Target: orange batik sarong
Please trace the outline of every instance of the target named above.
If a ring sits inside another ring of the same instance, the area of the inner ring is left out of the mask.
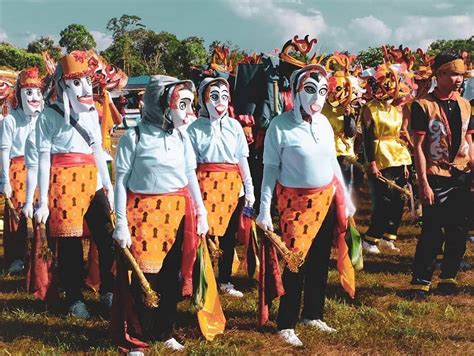
[[[178,230],[185,214],[186,202],[185,197],[180,195],[154,194],[142,194],[129,191],[127,198],[127,214],[128,224],[132,239],[131,251],[141,269],[145,273],[158,273],[161,269],[164,260],[167,254],[171,249],[176,239]]]
[[[50,216],[49,221],[49,228],[50,236],[55,237],[82,237],[84,232],[83,227],[84,216],[87,211],[96,191],[97,185],[97,169],[95,160],[92,154],[66,153],[62,154],[53,154],[52,157],[50,178],[49,201]]]
[[[24,156],[18,156],[11,159],[10,164],[10,168],[9,172],[10,178],[10,182],[12,190],[11,200],[14,207],[19,210],[25,202],[26,198],[26,181],[27,173],[25,165]]]
[[[337,250],[337,267],[340,274],[340,281],[342,286],[349,294],[353,299],[355,294],[355,273],[349,257],[347,245],[345,241],[345,235],[347,227],[347,220],[345,210],[345,201],[343,189],[340,183],[335,176],[333,181],[324,186],[316,188],[295,188],[285,187],[277,182],[277,204],[280,217],[280,225],[283,239],[287,247],[296,253],[302,251],[304,259],[305,258],[313,241],[326,217],[330,207],[334,200],[336,211],[336,223],[334,229],[334,239]]]
[[[291,188],[285,187],[278,183],[277,186],[277,205],[280,216],[280,225],[283,239],[288,248],[296,253],[302,252],[305,259],[312,243],[320,228],[326,216],[332,201],[335,189],[332,183],[322,187],[309,189],[301,188]]]
[[[197,176],[203,199],[208,215],[209,235],[214,236],[223,236],[227,229],[230,219],[236,208],[243,185],[238,165],[234,164],[220,163],[198,163]]]

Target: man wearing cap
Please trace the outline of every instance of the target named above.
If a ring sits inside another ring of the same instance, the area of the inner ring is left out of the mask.
[[[441,246],[444,235],[445,245],[438,290],[441,294],[453,294],[457,292],[456,277],[466,246],[470,207],[470,189],[474,159],[472,136],[474,132],[474,121],[472,117],[470,103],[459,95],[459,90],[462,84],[465,66],[460,54],[452,50],[446,50],[436,56],[433,65],[437,83],[434,92],[414,102],[411,109],[411,128],[414,135],[415,159],[420,194],[423,204],[422,231],[417,245],[414,259],[411,297],[424,300],[430,289],[435,257]]]
[[[36,137],[39,170],[38,181],[40,197],[39,206],[34,215],[38,223],[48,223],[49,236],[57,239],[57,249],[58,267],[61,285],[65,292],[70,314],[80,318],[89,318],[89,313],[83,301],[82,289],[83,275],[83,252],[82,248],[83,220],[86,220],[98,250],[101,282],[100,288],[101,300],[107,307],[111,307],[113,276],[111,272],[113,243],[110,210],[113,206],[113,191],[102,147],[102,137],[97,112],[94,106],[91,77],[93,67],[86,52],[74,51],[60,59],[54,75],[54,82],[58,100],[44,109],[37,122]]]

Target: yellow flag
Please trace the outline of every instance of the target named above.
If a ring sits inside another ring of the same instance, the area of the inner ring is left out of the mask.
[[[221,307],[217,286],[212,265],[207,246],[206,239],[201,239],[201,243],[204,243],[203,254],[205,268],[205,277],[207,284],[207,288],[205,294],[205,299],[203,308],[197,312],[198,321],[202,334],[207,340],[212,341],[216,335],[223,334],[225,327],[226,320]]]
[[[110,152],[111,150],[111,139],[110,132],[114,124],[110,107],[110,95],[108,91],[104,89],[104,93],[103,106],[101,122],[101,131],[102,137],[103,147],[105,151]]]

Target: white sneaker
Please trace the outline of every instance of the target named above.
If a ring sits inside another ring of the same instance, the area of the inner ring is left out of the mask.
[[[335,333],[337,330],[329,326],[323,321],[319,319],[313,320],[307,319],[303,319],[303,324],[315,327],[320,330],[326,332],[331,333]]]
[[[283,339],[283,341],[290,345],[298,347],[303,346],[303,344],[296,334],[295,335],[294,329],[283,329],[278,332],[279,336]]]
[[[131,351],[127,353],[127,356],[144,356],[144,352],[140,350],[134,350],[132,349]]]
[[[164,342],[164,346],[175,351],[180,351],[184,350],[185,347],[181,344],[174,338],[171,338]]]
[[[243,297],[243,293],[240,291],[236,290],[233,284],[229,282],[230,283],[220,283],[220,288],[221,292],[225,294],[230,296],[239,298]]]
[[[8,270],[8,273],[13,274],[18,274],[23,272],[25,268],[23,261],[21,259],[17,259],[12,262]]]
[[[378,249],[377,245],[374,245],[369,243],[365,241],[362,241],[362,246],[364,251],[370,254],[380,254],[380,250]]]
[[[381,239],[379,243],[381,249],[384,250],[391,252],[398,253],[400,252],[400,249],[395,246],[393,241],[389,241],[384,239]]]
[[[85,304],[82,301],[78,300],[72,304],[69,308],[69,313],[70,315],[80,319],[89,319],[90,315]]]

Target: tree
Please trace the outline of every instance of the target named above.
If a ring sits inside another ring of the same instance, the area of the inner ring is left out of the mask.
[[[209,58],[208,54],[204,45],[204,39],[199,37],[191,36],[181,41],[179,49],[177,54],[179,58],[179,63],[181,64],[181,68],[178,75],[183,78],[189,78],[191,75],[191,71],[192,67],[201,67],[205,65],[209,62]]]
[[[472,60],[474,59],[474,36],[467,39],[445,40],[438,40],[430,44],[428,48],[428,54],[432,55],[436,55],[446,49],[452,49],[457,50],[461,52],[467,52]]]
[[[128,34],[134,30],[141,28],[145,28],[146,26],[140,23],[141,19],[139,16],[132,15],[128,15],[124,14],[118,19],[115,17],[109,20],[107,24],[106,29],[112,32],[112,37],[113,35],[114,40]]]
[[[65,47],[68,54],[69,53],[75,50],[88,50],[92,49],[96,47],[96,43],[93,37],[90,33],[85,26],[78,24],[71,24],[59,33],[61,37],[59,42],[60,46]]]
[[[382,47],[374,48],[370,47],[366,50],[363,50],[358,53],[357,57],[357,61],[361,64],[364,69],[368,67],[375,67],[380,64],[384,62],[383,52]]]
[[[43,52],[48,52],[52,59],[58,61],[62,55],[60,47],[55,45],[54,40],[50,37],[46,36],[42,36],[37,40],[35,40],[29,43],[27,49],[28,52],[31,53],[41,54]]]
[[[2,42],[4,43],[0,43],[0,67],[8,67],[19,71],[28,67],[37,67],[41,70],[39,71],[44,74],[46,70],[42,56],[38,54],[29,53],[22,49],[17,48],[11,44]]]

